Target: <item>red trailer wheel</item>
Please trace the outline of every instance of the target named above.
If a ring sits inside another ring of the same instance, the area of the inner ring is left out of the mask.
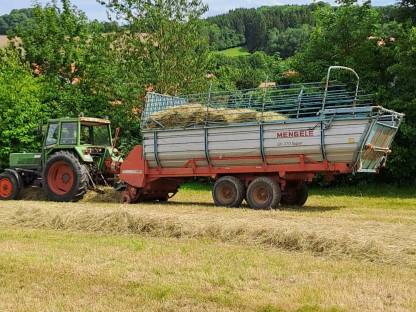
[[[298,207],[304,206],[308,198],[308,188],[305,182],[301,181],[299,182],[291,182],[287,184],[285,194],[284,193],[282,197],[281,204],[284,206],[300,206]]]
[[[214,185],[212,193],[213,198],[216,206],[229,207],[240,207],[242,202],[244,198],[244,186],[242,182],[238,178],[231,176],[224,176],[217,180]]]
[[[48,184],[50,188],[54,193],[59,195],[63,195],[67,193],[72,189],[74,182],[74,174],[73,170],[66,162],[62,161],[58,161],[53,163],[48,172]]]
[[[281,199],[281,192],[278,183],[272,179],[268,177],[259,177],[252,181],[247,190],[246,198],[249,205],[252,209],[271,209],[277,207]]]

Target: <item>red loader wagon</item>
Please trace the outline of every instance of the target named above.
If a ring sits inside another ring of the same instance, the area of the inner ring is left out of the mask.
[[[309,83],[227,92],[213,92],[182,96],[170,96],[153,93],[148,93],[142,119],[143,144],[133,148],[121,166],[120,179],[127,186],[122,195],[125,203],[135,203],[145,201],[166,201],[176,194],[181,184],[197,177],[212,178],[215,182],[212,192],[214,203],[218,206],[239,207],[245,199],[252,209],[263,209],[276,208],[279,204],[303,206],[308,198],[307,184],[319,173],[331,179],[334,175],[360,172],[375,173],[385,164],[390,151],[390,147],[404,115],[372,104],[371,97],[359,91],[359,77],[353,69],[337,66],[329,67],[326,83]],[[330,80],[331,72],[336,69],[352,72],[358,81],[352,89],[346,84]],[[168,111],[170,118],[159,118]]]

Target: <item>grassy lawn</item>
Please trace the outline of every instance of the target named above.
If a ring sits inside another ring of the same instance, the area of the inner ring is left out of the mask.
[[[416,198],[413,190],[380,187],[367,189],[365,193],[357,187],[331,190],[314,189],[305,208],[263,211],[217,208],[212,206],[209,191],[204,187],[183,189],[169,204],[147,204],[124,206],[117,203],[101,202],[104,198],[89,196],[83,203],[65,204],[32,201],[0,202],[0,311],[265,311],[416,311]]]
[[[216,52],[217,53],[222,54],[229,57],[250,56],[250,52],[244,47],[234,47],[236,48],[232,48]]]

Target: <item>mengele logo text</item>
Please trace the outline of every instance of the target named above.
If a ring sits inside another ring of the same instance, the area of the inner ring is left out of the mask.
[[[312,130],[296,130],[292,131],[285,131],[277,132],[277,138],[289,138],[306,137],[310,137],[314,136],[314,131]]]

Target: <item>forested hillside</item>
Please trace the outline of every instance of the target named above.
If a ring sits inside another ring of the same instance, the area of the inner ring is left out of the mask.
[[[223,50],[239,46],[246,46],[250,52],[259,51],[263,51],[269,54],[273,54],[278,53],[281,57],[285,58],[293,55],[305,45],[316,23],[316,12],[326,8],[333,10],[327,3],[322,2],[318,2],[308,5],[288,5],[265,7],[254,9],[237,9],[224,14],[208,18],[209,40],[210,45],[213,50]],[[397,20],[405,20],[412,15],[409,9],[404,6],[387,6],[374,8],[385,22]]]
[[[354,68],[362,78],[362,89],[374,95],[375,103],[406,114],[406,120],[400,131],[387,168],[379,178],[405,184],[415,183],[416,171],[415,155],[416,145],[416,18],[415,3],[405,0],[400,6],[375,8],[368,3],[357,5],[355,0],[343,0],[337,9],[321,3],[305,6],[283,6],[233,10],[227,14],[205,19],[206,6],[198,1],[174,1],[163,6],[150,5],[144,0],[108,0],[103,3],[113,14],[118,16],[121,27],[111,21],[105,22],[89,21],[83,12],[72,6],[71,0],[62,0],[47,6],[38,5],[27,11],[30,18],[21,18],[20,22],[8,24],[9,36],[20,38],[20,47],[11,46],[0,51],[0,167],[6,167],[9,153],[15,151],[29,151],[39,147],[39,138],[35,136],[38,122],[51,117],[84,115],[110,117],[115,127],[122,127],[121,149],[128,150],[132,145],[140,142],[140,118],[146,90],[150,88],[158,92],[172,94],[191,93],[211,90],[231,90],[252,88],[267,80],[282,83],[321,81],[329,65],[342,65]],[[233,46],[247,46],[249,53],[242,48],[228,53],[216,52]]]
[[[258,9],[239,9],[233,10],[226,14],[213,17],[206,19],[210,26],[209,30],[211,47],[215,49],[225,49],[236,46],[242,45],[246,45],[250,52],[261,50],[268,51],[269,53],[280,52],[280,47],[289,37],[292,42],[283,47],[283,54],[291,54],[305,42],[310,28],[315,23],[314,12],[319,8],[325,6],[324,2],[310,5],[291,5],[267,7],[262,7]],[[291,45],[288,50],[287,45]]]

